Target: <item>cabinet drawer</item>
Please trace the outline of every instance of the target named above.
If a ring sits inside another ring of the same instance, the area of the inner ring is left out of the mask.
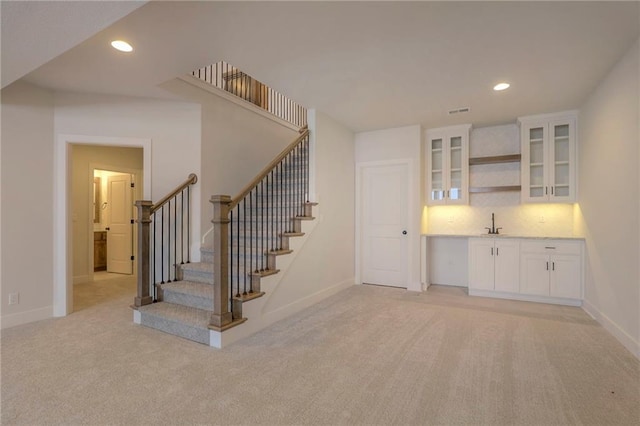
[[[550,240],[540,240],[532,241],[522,240],[521,245],[521,251],[531,253],[542,253],[551,255],[556,254],[581,255],[582,242],[576,241]]]

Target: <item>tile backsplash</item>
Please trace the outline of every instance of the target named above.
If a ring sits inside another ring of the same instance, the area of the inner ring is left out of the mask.
[[[570,204],[520,204],[519,193],[493,193],[488,194],[471,194],[471,204],[467,206],[435,206],[426,208],[427,220],[427,232],[437,234],[460,234],[471,235],[487,233],[486,227],[491,227],[491,214],[495,213],[495,227],[501,227],[500,233],[508,235],[529,236],[566,237],[574,236],[573,229],[574,206]],[[509,204],[509,197],[513,198]],[[482,201],[487,205],[480,205]]]
[[[573,236],[574,204],[521,204],[519,191],[509,192],[477,193],[470,194],[469,206],[431,206],[425,209],[423,222],[426,226],[426,232],[436,234],[461,234],[470,235],[487,233],[486,227],[491,227],[491,214],[495,213],[495,226],[503,228],[499,231],[506,235],[565,237]],[[478,157],[520,153],[519,127],[515,124],[472,129],[469,149],[470,157]],[[494,164],[471,166],[469,176],[469,186],[499,186],[520,184],[520,163],[515,163]]]

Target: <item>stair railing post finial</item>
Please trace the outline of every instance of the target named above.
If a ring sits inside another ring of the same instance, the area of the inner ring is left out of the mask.
[[[219,329],[231,323],[232,321],[232,314],[229,310],[230,291],[229,286],[229,258],[228,254],[229,246],[229,241],[228,236],[230,219],[229,218],[230,207],[232,200],[230,196],[226,195],[213,195],[210,200],[213,205],[213,270],[214,276],[213,281],[213,310],[210,321],[210,327]]]
[[[137,238],[138,252],[138,259],[137,266],[138,270],[137,279],[137,295],[134,299],[134,306],[139,307],[153,303],[153,298],[150,294],[150,225],[151,221],[150,216],[151,210],[153,203],[147,200],[137,200],[135,204],[137,208],[138,240]]]

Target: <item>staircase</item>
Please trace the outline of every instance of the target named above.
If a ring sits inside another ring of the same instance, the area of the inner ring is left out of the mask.
[[[138,304],[138,300],[150,300],[139,294],[134,307],[134,322],[155,329],[210,346],[222,347],[223,335],[236,328],[245,330],[233,330],[234,340],[261,328],[260,299],[275,289],[279,280],[278,258],[295,256],[293,240],[305,240],[305,228],[313,219],[312,210],[316,203],[308,202],[308,129],[272,162],[234,199],[223,196],[211,197],[214,204],[214,240],[212,244],[200,248],[201,261],[196,263],[186,262],[175,265],[176,271],[174,276],[167,272],[168,282],[164,282],[164,271],[173,269],[174,265],[167,268],[160,266],[163,281],[155,285],[155,303]],[[227,201],[220,210],[215,203],[221,199]],[[221,219],[215,217],[218,210],[223,211]],[[255,309],[245,309],[252,305],[256,305]],[[227,268],[217,267],[217,262]],[[253,321],[247,328],[246,321]]]

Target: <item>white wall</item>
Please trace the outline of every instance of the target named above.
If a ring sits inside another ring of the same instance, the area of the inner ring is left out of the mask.
[[[17,82],[2,90],[1,135],[2,165],[0,182],[2,195],[1,216],[2,223],[1,294],[0,302],[3,328],[26,322],[47,318],[52,315],[53,291],[53,221],[52,217],[53,197],[53,173],[54,101],[52,92],[21,82]],[[8,306],[9,293],[19,293],[19,304]]]
[[[139,138],[147,138],[152,140],[152,172],[151,193],[152,201],[158,200],[188,178],[189,173],[196,173],[200,178],[200,137],[201,117],[200,106],[192,103],[119,96],[74,94],[70,93],[57,93],[55,97],[55,133],[106,137]],[[199,213],[199,184],[193,190],[198,192],[193,209]],[[199,216],[195,222],[199,223]]]
[[[635,354],[640,358],[640,273],[638,266],[640,255],[640,208],[637,202],[640,198],[639,123],[639,40],[611,71],[591,95],[580,110],[579,131],[579,207],[576,213],[576,228],[586,236],[586,252],[585,309],[590,313]]]
[[[401,159],[409,159],[412,165],[411,187],[409,192],[414,208],[412,208],[410,230],[410,281],[408,290],[421,291],[420,256],[421,211],[423,186],[422,181],[422,140],[421,129],[419,125],[403,127],[355,134],[355,163],[361,163]]]
[[[354,283],[354,213],[355,209],[354,142],[354,136],[352,132],[322,113],[309,111],[309,126],[315,140],[316,188],[319,204],[316,208],[317,215],[315,228],[269,299],[265,309],[266,313],[288,309],[294,311],[317,300]]]
[[[162,85],[163,88],[202,105],[202,120],[201,181],[203,214],[202,219],[202,231],[206,232],[211,226],[213,208],[209,202],[212,195],[227,195],[234,197],[275,157],[298,136],[297,132],[251,110],[188,83],[180,79],[175,79]]]

